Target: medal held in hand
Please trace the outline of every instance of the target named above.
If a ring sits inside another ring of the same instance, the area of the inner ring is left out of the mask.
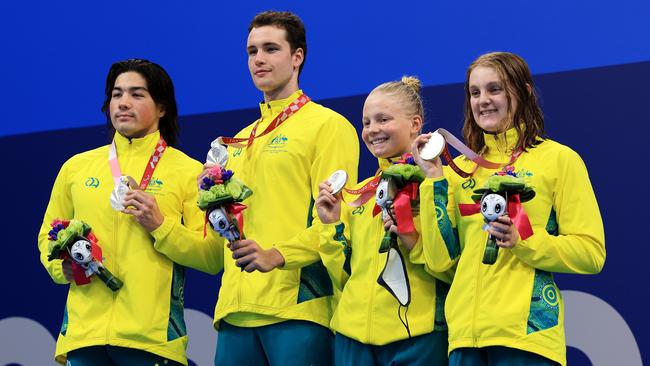
[[[51,223],[52,229],[48,234],[49,241],[50,239],[48,260],[61,259],[70,260],[72,264],[73,275],[76,285],[84,285],[91,282],[91,278],[94,274],[101,280],[113,291],[118,291],[123,285],[122,281],[113,275],[103,264],[102,250],[98,244],[98,240],[91,231],[91,227],[82,221],[78,220],[62,220],[56,219]]]
[[[347,173],[343,170],[338,170],[331,174],[327,181],[329,183],[332,190],[331,195],[335,195],[342,191],[344,187],[347,182],[348,177]]]

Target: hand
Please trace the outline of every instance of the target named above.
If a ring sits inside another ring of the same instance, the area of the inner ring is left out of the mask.
[[[209,169],[217,165],[218,164],[206,162],[203,166],[203,171],[198,175],[197,180],[197,185],[200,189],[200,187],[203,181],[203,178],[206,176]]]
[[[150,232],[158,228],[163,222],[164,218],[157,204],[155,197],[139,189],[137,190],[131,190],[126,194],[124,202],[125,209],[121,212],[134,216],[137,222],[145,229]]]
[[[513,248],[518,242],[520,237],[517,229],[510,218],[506,215],[497,218],[498,221],[490,222],[490,228],[488,231],[495,239],[496,243],[499,247],[506,248]]]
[[[420,157],[419,151],[422,146],[428,142],[431,137],[432,133],[426,133],[418,136],[414,141],[412,145],[412,151],[413,157],[415,161],[420,168],[425,174],[429,178],[435,178],[443,176],[442,166],[442,162],[440,157],[436,157],[433,161],[429,161],[425,160]]]
[[[228,248],[233,252],[232,256],[236,261],[236,266],[241,268],[249,273],[257,270],[264,273],[284,265],[284,257],[274,248],[266,250],[262,248],[253,240],[238,240],[228,244]]]
[[[397,234],[405,248],[409,251],[415,246],[419,237],[419,233],[415,230],[413,232],[400,234],[398,231],[398,229],[393,220],[390,216],[386,215],[383,219],[384,229],[391,232]],[[394,216],[394,212],[390,213]]]
[[[340,219],[341,205],[340,193],[335,196],[331,194],[332,190],[329,182],[325,181],[319,185],[319,195],[315,201],[315,205],[317,210],[318,215],[322,223],[329,224],[336,222]]]
[[[71,260],[65,259],[62,262],[62,271],[64,276],[67,281],[72,282],[74,279]]]

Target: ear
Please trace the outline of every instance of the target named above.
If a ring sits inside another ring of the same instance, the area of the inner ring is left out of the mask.
[[[163,105],[157,105],[157,110],[158,118],[162,118],[166,113],[165,106]]]
[[[298,70],[300,66],[304,60],[304,50],[301,48],[297,48],[292,55],[292,60],[293,66],[295,70]]]
[[[526,87],[528,91],[529,96],[532,95],[532,86],[528,83],[526,83]]]
[[[421,132],[423,124],[423,121],[422,116],[416,115],[415,114],[412,118],[411,134],[415,136],[419,135]]]

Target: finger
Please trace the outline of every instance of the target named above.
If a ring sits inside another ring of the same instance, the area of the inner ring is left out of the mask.
[[[497,218],[498,222],[502,223],[509,226],[510,225],[512,224],[512,221],[510,217],[506,215],[504,215]]]
[[[501,232],[505,232],[509,231],[510,227],[509,225],[503,224],[499,222],[495,221],[494,221],[490,223],[490,225],[492,228]]]
[[[236,260],[235,262],[236,266],[241,268],[244,269],[252,262],[257,258],[256,254],[250,254],[248,255],[243,257]]]
[[[246,256],[252,253],[256,252],[256,248],[255,248],[251,246],[246,246],[248,247],[243,247],[233,251],[232,258],[235,259],[241,258]]]
[[[136,208],[128,208],[128,207],[123,210],[122,209],[122,213],[133,216],[137,219],[135,220],[139,220],[143,214],[143,211],[135,209]]]
[[[203,168],[204,168],[204,172],[202,173],[205,173],[205,171],[217,165],[216,163],[209,162],[205,162],[207,163],[204,163]]]
[[[143,203],[135,199],[125,199],[123,205],[128,209],[134,211],[138,211],[142,212],[146,209],[146,205]],[[129,208],[133,206],[133,209]]]
[[[331,192],[331,183],[327,181],[326,181],[319,183],[319,191],[321,190],[325,190],[329,192]]]

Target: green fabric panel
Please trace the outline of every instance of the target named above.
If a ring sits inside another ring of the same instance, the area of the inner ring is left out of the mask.
[[[460,247],[457,229],[452,227],[447,211],[448,197],[448,183],[446,179],[444,180],[434,182],[434,201],[436,212],[436,218],[440,232],[442,236],[451,259],[457,258],[460,254]]]
[[[560,294],[559,290],[554,282],[552,274],[548,272],[540,270],[536,270],[527,325],[527,334],[551,328],[558,325],[559,311],[559,300]]]
[[[170,309],[167,336],[167,340],[170,341],[184,336],[187,334],[184,319],[184,294],[185,268],[182,266],[174,263],[173,268],[173,272],[170,301]]]

